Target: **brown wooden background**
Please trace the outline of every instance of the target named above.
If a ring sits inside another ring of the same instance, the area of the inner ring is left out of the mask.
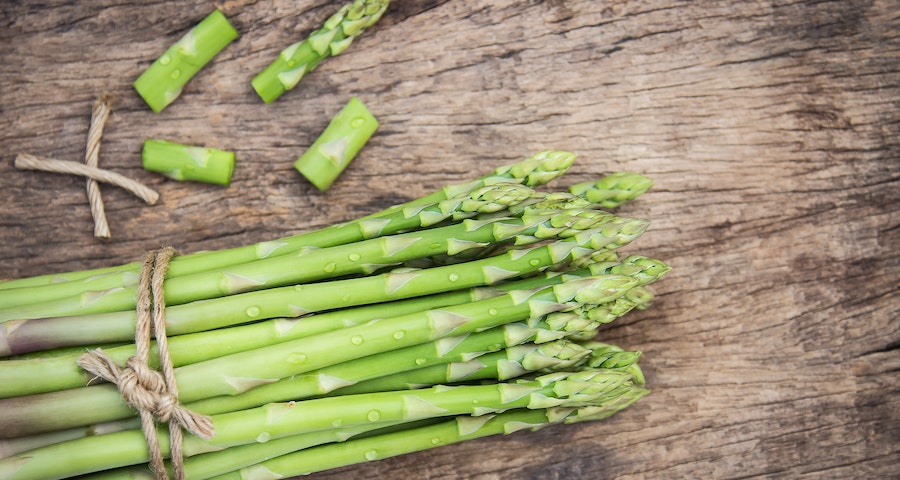
[[[653,394],[607,421],[482,440],[321,474],[310,478],[470,479],[723,478],[897,478],[900,474],[900,139],[900,4],[897,0],[793,1],[454,1],[396,0],[380,23],[340,57],[326,61],[296,89],[267,107],[253,93],[248,81],[284,47],[308,33],[338,7],[322,0],[147,1],[47,1],[2,2],[0,29],[0,279],[116,264],[138,258],[145,251],[168,243],[185,252],[242,245],[351,219],[475,176],[549,147],[578,153],[577,165],[554,189],[623,169],[654,177],[657,187],[622,212],[654,220],[651,230],[629,249],[669,261],[675,270],[655,288],[660,298],[653,308],[609,327],[603,338],[646,353],[643,363]],[[114,96],[113,110],[100,152],[100,165],[148,183],[162,193],[162,203],[150,208],[116,188],[102,187],[113,239],[95,241],[82,179],[13,169],[12,160],[18,152],[81,160],[92,101],[105,91]],[[243,35],[188,84],[181,98],[158,116],[145,107],[129,85],[150,62],[214,7],[221,7]],[[352,94],[360,96],[383,124],[379,131],[327,195],[314,190],[290,166]],[[140,169],[139,148],[148,136],[235,150],[240,164],[229,188],[173,182]]]

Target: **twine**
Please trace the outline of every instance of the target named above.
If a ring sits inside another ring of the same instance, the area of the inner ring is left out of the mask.
[[[159,200],[159,194],[155,191],[136,181],[122,175],[110,171],[88,166],[83,163],[65,160],[60,160],[37,156],[25,153],[21,153],[16,156],[14,163],[15,168],[22,170],[35,170],[65,174],[81,175],[97,181],[114,185],[124,189],[152,206]]]
[[[92,167],[98,167],[99,149],[104,126],[110,114],[109,96],[104,94],[94,102],[92,109],[91,122],[89,128],[85,153],[85,165]],[[104,204],[101,196],[98,182],[91,178],[86,178],[86,184],[87,194],[92,215],[95,223],[94,234],[96,238],[110,238],[111,235],[106,217]]]
[[[125,401],[139,411],[144,435],[149,448],[150,466],[158,480],[168,480],[154,419],[168,423],[170,438],[170,456],[175,480],[184,480],[182,428],[203,439],[210,439],[215,432],[210,418],[191,411],[178,403],[178,391],[165,332],[164,278],[169,262],[175,252],[173,248],[167,247],[146,254],[140,273],[136,311],[137,315],[135,337],[136,355],[127,360],[125,366],[121,368],[99,348],[81,356],[77,362],[80,367],[96,376],[116,384]],[[151,340],[155,333],[161,373],[148,365]]]

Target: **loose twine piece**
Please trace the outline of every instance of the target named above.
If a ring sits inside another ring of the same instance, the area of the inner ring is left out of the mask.
[[[93,103],[91,120],[86,145],[84,163],[46,158],[23,153],[16,156],[14,167],[21,170],[36,170],[57,173],[78,175],[87,177],[86,184],[88,198],[94,223],[94,236],[98,238],[110,238],[109,226],[106,218],[104,204],[101,197],[98,182],[108,183],[124,189],[151,205],[156,204],[160,195],[155,191],[138,182],[119,174],[98,168],[99,148],[104,126],[110,114],[109,96],[104,94]]]
[[[124,368],[120,367],[99,348],[82,355],[77,362],[80,367],[94,375],[116,384],[125,401],[139,411],[144,435],[149,448],[150,466],[158,480],[168,480],[154,419],[168,423],[170,440],[170,456],[175,480],[184,480],[182,428],[197,436],[209,440],[215,433],[211,419],[188,409],[178,403],[178,391],[165,332],[165,306],[163,285],[168,264],[175,252],[173,248],[167,247],[146,254],[140,273],[136,311],[137,313],[135,339],[136,355],[126,361]],[[161,372],[152,369],[149,365],[151,339],[155,334]]]
[[[84,164],[91,167],[98,167],[99,148],[104,126],[110,114],[109,96],[104,94],[93,103],[91,121],[87,139]],[[98,238],[110,238],[111,235],[106,217],[104,204],[101,196],[98,181],[87,177],[86,182],[87,194],[95,224],[94,236]]]
[[[128,191],[152,206],[159,200],[159,194],[155,191],[138,182],[117,173],[89,166],[78,162],[54,159],[22,153],[15,158],[14,166],[18,169],[27,170],[37,170],[55,173],[81,175],[100,182],[112,184]]]

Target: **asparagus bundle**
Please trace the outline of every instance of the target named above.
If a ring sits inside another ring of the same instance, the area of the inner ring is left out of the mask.
[[[644,176],[622,173],[572,186],[568,192],[540,192],[535,189],[567,172],[575,156],[568,152],[546,151],[466,183],[447,186],[434,194],[343,224],[244,247],[174,257],[161,288],[165,294],[168,355],[179,391],[177,401],[191,411],[208,416],[215,431],[209,438],[187,435],[176,460],[187,478],[279,478],[410,452],[476,437],[609,416],[647,394],[638,361],[640,354],[595,340],[601,326],[634,310],[648,308],[654,295],[646,288],[670,270],[663,262],[637,254],[621,255],[618,250],[645,233],[647,221],[618,216],[607,211],[642,194],[653,183]],[[129,364],[136,353],[134,340],[140,266],[136,264],[0,282],[0,356],[0,450],[0,479],[52,479],[86,475],[112,479],[164,473],[148,470],[147,431],[141,432],[134,406],[127,403],[116,385],[100,381],[81,369],[79,359],[86,349],[98,349],[114,364]],[[169,456],[167,431],[163,425],[156,432],[164,454]],[[153,354],[148,361],[155,368],[162,360]]]

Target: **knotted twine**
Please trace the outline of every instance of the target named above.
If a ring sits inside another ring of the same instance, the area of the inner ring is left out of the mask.
[[[140,272],[137,297],[135,343],[137,354],[126,361],[124,368],[120,367],[99,348],[81,356],[77,362],[80,367],[94,375],[116,384],[125,401],[139,411],[143,432],[149,448],[150,466],[158,480],[168,480],[154,418],[168,423],[171,462],[175,480],[184,480],[184,471],[182,441],[182,428],[195,435],[205,439],[211,438],[215,432],[210,418],[191,411],[178,403],[178,393],[172,361],[169,355],[165,322],[164,279],[169,262],[176,252],[172,247],[150,252],[145,256]],[[151,339],[155,334],[161,372],[153,369],[149,366]]]

